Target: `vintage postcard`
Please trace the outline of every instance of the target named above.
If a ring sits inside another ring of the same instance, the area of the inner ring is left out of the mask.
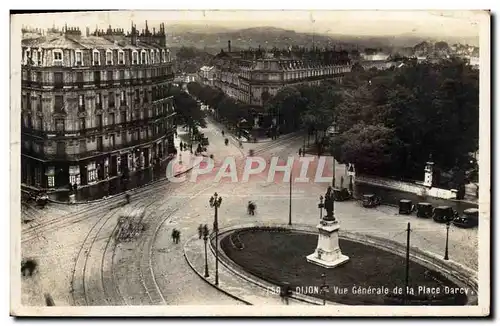
[[[488,316],[490,307],[490,12],[484,11],[126,11],[11,14],[11,314],[17,316]]]

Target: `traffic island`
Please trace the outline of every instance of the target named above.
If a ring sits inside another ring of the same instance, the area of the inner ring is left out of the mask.
[[[295,225],[291,227],[284,225],[269,226],[255,225],[252,226],[235,226],[221,230],[219,256],[221,265],[225,272],[221,276],[221,282],[230,278],[233,285],[222,290],[240,297],[246,297],[251,304],[257,304],[274,294],[275,301],[279,300],[279,292],[283,284],[288,283],[292,290],[291,303],[358,305],[477,305],[477,281],[474,273],[464,267],[450,261],[445,262],[440,258],[417,248],[411,248],[409,276],[409,294],[405,297],[405,248],[395,242],[370,236],[346,232],[340,233],[340,244],[343,252],[351,258],[347,263],[330,270],[307,262],[306,257],[317,245],[317,231],[313,226]],[[213,257],[215,243],[212,238],[210,249]],[[199,255],[202,267],[203,255]]]

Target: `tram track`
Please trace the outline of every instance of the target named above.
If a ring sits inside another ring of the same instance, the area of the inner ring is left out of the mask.
[[[41,233],[53,231],[73,225],[99,213],[105,213],[109,210],[112,210],[121,207],[120,203],[124,202],[124,196],[120,196],[119,198],[113,198],[106,202],[95,204],[89,204],[89,207],[79,210],[75,213],[71,213],[52,219],[28,229],[22,233],[22,243],[27,242],[38,238]],[[170,183],[161,184],[151,185],[154,186],[141,192],[133,193],[132,200],[140,200],[149,196],[154,192],[161,191],[162,189],[171,185]]]

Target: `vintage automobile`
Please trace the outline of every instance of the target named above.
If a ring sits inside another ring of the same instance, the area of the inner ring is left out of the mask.
[[[417,204],[417,217],[425,218],[429,218],[432,217],[433,213],[433,206],[429,203],[425,202],[421,202]]]
[[[457,214],[453,209],[452,207],[448,206],[439,206],[433,209],[433,219],[435,222],[442,223],[451,222],[457,215]]]
[[[411,200],[405,199],[401,199],[399,202],[399,214],[410,215],[413,211],[415,207],[414,206]]]
[[[380,197],[379,197],[374,194],[364,194],[362,198],[362,203],[363,207],[371,208],[380,205],[381,200]]]
[[[474,208],[470,208],[465,210],[461,216],[457,216],[453,221],[453,224],[459,227],[466,228],[470,228],[478,226],[478,209]]]
[[[352,195],[347,188],[334,188],[333,191],[333,196],[335,201],[343,201],[350,200],[352,197]]]

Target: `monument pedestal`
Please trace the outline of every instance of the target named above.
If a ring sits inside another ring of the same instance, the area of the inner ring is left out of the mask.
[[[326,268],[333,268],[345,263],[349,260],[349,257],[343,255],[339,246],[339,239],[338,232],[340,227],[338,221],[330,221],[322,220],[320,224],[317,226],[319,231],[318,244],[315,252],[306,257],[308,262],[316,264]]]

